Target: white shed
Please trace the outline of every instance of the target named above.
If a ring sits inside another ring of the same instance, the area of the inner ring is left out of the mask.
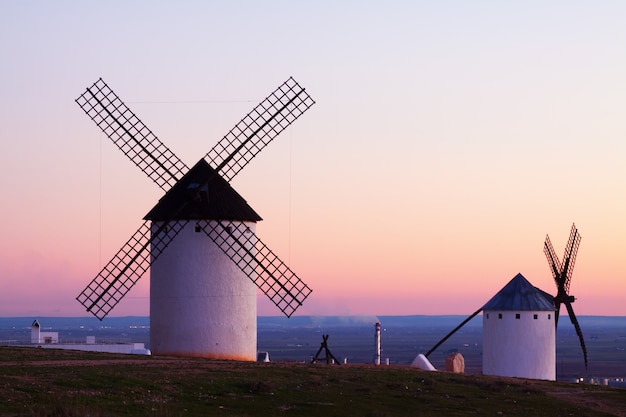
[[[36,344],[58,344],[59,340],[58,332],[41,332],[41,327],[38,320],[34,320],[31,326],[31,343]]]

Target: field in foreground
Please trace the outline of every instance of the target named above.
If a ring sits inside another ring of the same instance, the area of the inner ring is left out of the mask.
[[[467,415],[494,416],[626,416],[626,389],[575,384],[425,372],[402,366],[347,365],[314,365],[298,363],[245,363],[199,359],[105,354],[47,349],[1,347],[0,356],[0,416],[132,416],[141,415],[170,416],[198,415],[279,416],[400,416],[409,415],[432,416],[463,416]]]

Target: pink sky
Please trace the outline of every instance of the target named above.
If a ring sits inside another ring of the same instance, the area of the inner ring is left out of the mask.
[[[288,77],[294,76],[318,103],[256,158],[231,184],[265,220],[256,227],[259,235],[314,291],[298,314],[470,314],[519,272],[544,291],[556,291],[542,248],[547,233],[561,258],[573,222],[583,236],[571,286],[577,315],[626,315],[626,195],[623,191],[626,178],[626,77],[626,5],[619,3],[590,4],[565,2],[510,4],[490,2],[399,2],[392,6],[351,2],[302,5],[282,4],[234,6],[208,2],[189,2],[185,8],[158,2],[56,5],[7,3],[0,6],[0,50],[4,64],[0,69],[0,189],[3,195],[0,247],[0,316],[85,315],[75,297],[128,238],[161,195],[160,190],[123,156],[73,101],[101,75],[153,132],[191,166],[258,102]],[[146,275],[114,311],[114,315],[148,315],[149,280]],[[259,298],[259,314],[274,315],[281,313]]]

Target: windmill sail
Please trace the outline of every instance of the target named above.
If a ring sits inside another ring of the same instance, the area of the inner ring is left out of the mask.
[[[580,342],[586,369],[588,366],[587,351],[583,335],[578,321],[573,310],[573,308],[570,302],[566,302],[565,305],[569,315],[571,322],[575,329],[578,336]]]
[[[83,110],[114,143],[125,154],[144,172],[165,191],[175,184],[177,180],[181,178],[188,169],[186,165],[146,127],[143,123],[121,100],[101,78],[75,100]]]
[[[586,369],[588,364],[586,347],[580,326],[573,310],[572,304],[576,299],[568,293],[570,286],[573,269],[581,239],[575,224],[573,224],[571,230],[570,236],[566,245],[563,262],[561,264],[547,235],[544,245],[544,251],[557,287],[557,294],[554,298],[555,308],[555,326],[558,326],[561,304],[564,304],[568,312],[570,319],[576,330],[581,345]]]
[[[559,287],[561,278],[560,276],[560,272],[562,268],[560,262],[556,253],[548,236],[546,234],[546,239],[544,243],[544,253],[546,256],[555,282]]]
[[[557,287],[556,289],[563,288],[563,280],[561,275],[562,268],[561,263],[556,253],[548,236],[546,234],[546,239],[544,243],[544,253],[548,261],[550,268],[552,274]],[[555,326],[558,326],[558,322],[560,314],[561,297],[558,296],[554,298],[555,308]]]
[[[163,227],[156,233],[150,233],[150,222],[144,221],[140,227],[122,247],[109,262],[79,295],[77,299],[88,311],[101,320],[111,311],[144,274],[150,266],[150,262],[154,262],[172,240],[182,229],[186,225],[187,221],[179,221]]]
[[[315,103],[307,93],[293,78],[289,78],[240,121],[204,158],[191,170],[149,130],[109,87],[101,78],[76,99],[77,104],[132,161],[167,193],[162,201],[172,196],[172,189],[183,189],[184,198],[176,198],[174,204],[167,207],[167,216],[159,219],[161,223],[150,232],[149,222],[145,221],[111,260],[79,295],[77,299],[87,310],[102,320],[133,286],[191,219],[221,217],[193,217],[207,208],[198,208],[208,200],[202,196],[211,183],[229,181],[259,152],[281,132]],[[204,230],[237,265],[244,272],[249,274],[259,288],[289,317],[312,291],[254,234],[242,243],[240,239],[224,238],[223,231],[234,226],[216,228],[205,222]],[[183,180],[195,169],[205,170],[203,163],[211,171],[192,184],[187,182],[181,187]],[[232,248],[246,249],[245,255],[235,255]],[[150,211],[145,220],[155,220]],[[210,169],[208,162],[216,169]]]
[[[570,284],[573,270],[578,250],[580,243],[581,237],[577,229],[573,223],[571,230],[570,236],[568,242],[566,246],[564,255],[562,279],[563,285],[562,283],[565,293],[569,293]]]
[[[253,233],[248,230],[245,224],[228,221],[202,221],[197,223],[202,229],[241,270],[245,275],[252,279],[256,286],[289,318],[309,295],[313,291],[283,262]]]
[[[280,86],[259,104],[234,127],[204,156],[211,166],[218,171],[223,178],[229,181],[245,166],[268,144],[279,134],[306,111],[315,103],[305,90],[291,77]]]

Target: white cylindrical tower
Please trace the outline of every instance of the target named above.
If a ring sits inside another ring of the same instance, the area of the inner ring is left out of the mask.
[[[483,374],[488,375],[494,375],[549,380],[556,380],[556,358],[554,312],[546,311],[538,311],[486,310],[483,314]]]
[[[244,274],[236,263],[241,251],[246,252],[245,261],[256,255],[254,232],[260,217],[235,190],[202,159],[173,187],[144,218],[152,221],[151,234],[175,233],[179,221],[188,222],[166,248],[159,248],[159,236],[153,240],[152,255],[163,249],[158,258],[151,263],[150,278],[150,348],[153,354],[204,357],[208,358],[253,361],[257,359],[256,286],[253,281],[256,277]],[[220,244],[229,252],[228,256],[207,234],[210,229],[207,224],[215,225],[222,222],[216,229],[224,239]],[[256,264],[245,266],[254,275]],[[233,244],[234,238],[246,248]],[[167,229],[159,231],[163,224],[167,224]]]
[[[549,380],[556,380],[556,334],[554,318],[555,310],[552,296],[531,285],[522,275],[518,275],[483,307],[483,374]]]
[[[202,230],[195,227],[195,222],[190,221],[150,268],[150,348],[153,354],[160,355],[190,356],[232,360],[257,361],[257,349],[256,285],[237,266]],[[244,222],[252,234],[255,230],[255,222]],[[153,221],[152,232],[162,223]]]
[[[375,326],[375,345],[374,364],[376,365],[380,365],[381,355],[381,332],[380,334],[381,327],[381,323],[376,321]]]

